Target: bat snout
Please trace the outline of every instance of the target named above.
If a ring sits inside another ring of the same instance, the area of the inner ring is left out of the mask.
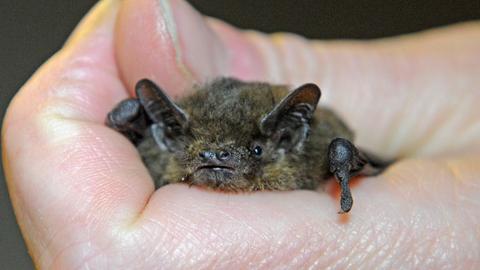
[[[206,151],[201,151],[199,152],[199,156],[204,162],[213,161],[218,161],[225,162],[230,160],[232,156],[232,153],[228,151],[224,150],[217,151],[205,150]]]

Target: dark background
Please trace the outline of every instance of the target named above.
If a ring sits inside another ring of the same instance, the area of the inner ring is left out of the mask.
[[[328,39],[339,38],[357,38],[366,39],[396,35],[469,20],[480,20],[480,0],[414,0],[410,1],[368,0],[305,0],[301,1],[285,0],[190,0],[192,4],[205,14],[223,19],[238,27],[256,29],[267,32],[285,31],[294,32],[312,38]],[[77,23],[96,1],[90,0],[75,1],[55,0],[42,1],[30,0],[18,1],[0,0],[0,119],[2,119],[7,105],[13,95],[36,69],[39,65],[60,48],[62,44]],[[9,201],[2,171],[0,178],[0,269],[32,269],[33,267],[16,224]]]

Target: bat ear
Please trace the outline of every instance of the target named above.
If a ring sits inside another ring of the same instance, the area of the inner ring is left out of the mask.
[[[143,79],[138,82],[135,87],[137,96],[145,111],[152,121],[151,132],[158,145],[170,149],[174,146],[173,142],[178,138],[186,135],[188,127],[188,115],[169,98],[162,89],[161,89],[153,82],[147,79]]]
[[[317,85],[311,83],[300,86],[284,98],[274,107],[272,111],[263,118],[260,123],[260,130],[264,135],[272,138],[277,142],[279,147],[289,150],[295,147],[301,147],[303,141],[307,138],[310,127],[310,123],[321,95],[321,91]]]

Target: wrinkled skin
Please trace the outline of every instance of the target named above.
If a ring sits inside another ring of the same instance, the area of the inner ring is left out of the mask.
[[[273,38],[258,33],[242,32],[216,20],[203,18],[183,1],[111,0],[100,2],[81,24],[62,50],[37,71],[16,96],[9,108],[2,131],[3,158],[10,193],[18,220],[35,264],[42,269],[130,269],[293,268],[371,268],[480,269],[480,187],[480,107],[477,102],[480,98],[480,25],[475,22],[403,37],[369,42],[342,41],[338,42],[308,41],[293,35],[277,35]],[[326,193],[322,191],[264,192],[241,195],[222,194],[179,185],[169,185],[155,191],[153,184],[134,147],[121,135],[103,125],[104,116],[116,104],[127,97],[136,82],[147,75],[177,96],[192,83],[221,75],[230,75],[246,80],[260,80],[297,85],[306,81],[316,82],[324,91],[326,104],[336,109],[357,134],[358,145],[385,156],[403,156],[402,160],[378,177],[361,179],[353,188],[356,206],[346,217],[337,215],[335,192]]]

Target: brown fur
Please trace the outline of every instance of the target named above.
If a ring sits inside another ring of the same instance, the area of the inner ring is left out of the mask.
[[[263,83],[247,83],[228,78],[224,78],[196,88],[193,94],[178,101],[178,105],[188,115],[189,133],[181,139],[181,149],[173,151],[161,150],[148,131],[144,140],[138,145],[138,149],[154,180],[157,187],[170,183],[183,182],[228,191],[276,190],[315,189],[329,174],[328,147],[333,139],[339,137],[352,140],[354,135],[333,112],[325,108],[318,107],[310,124],[309,137],[298,147],[287,150],[279,148],[272,138],[266,136],[260,131],[259,123],[289,92],[288,87]],[[228,162],[229,166],[235,168],[234,172],[226,171],[218,172],[208,171],[196,171],[201,163],[199,153],[206,149],[214,151],[227,150],[233,155]],[[263,154],[260,158],[253,155],[252,149],[256,144],[263,147]]]

